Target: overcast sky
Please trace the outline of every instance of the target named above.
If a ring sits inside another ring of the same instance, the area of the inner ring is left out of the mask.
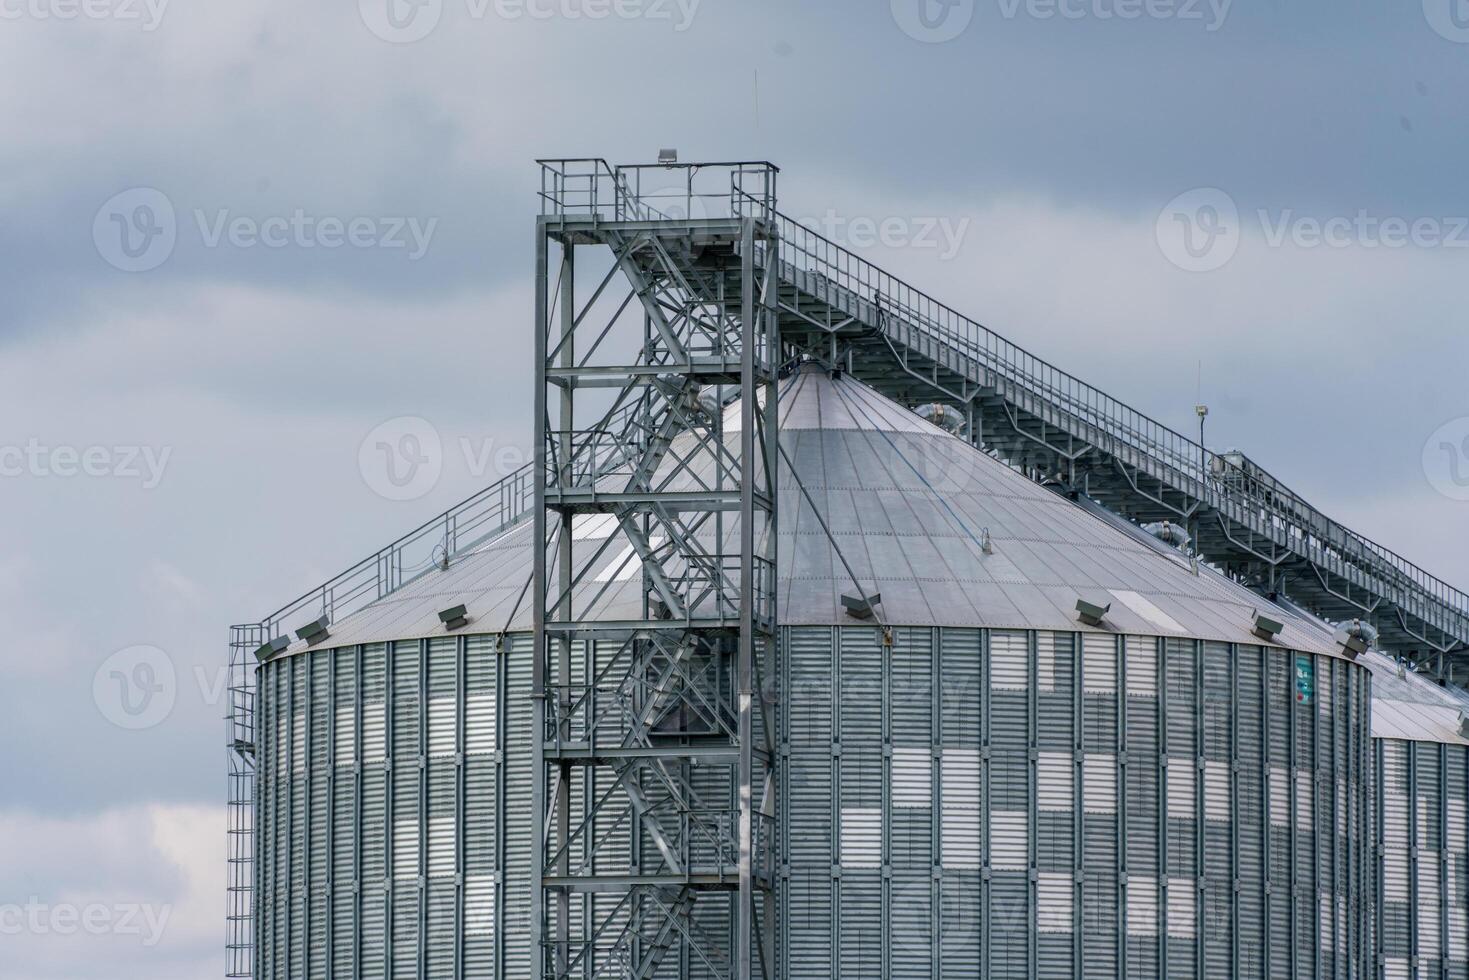
[[[222,974],[224,749],[219,686],[229,623],[257,619],[491,480],[528,445],[535,157],[594,155],[637,163],[672,145],[685,160],[763,158],[781,165],[782,209],[814,220],[992,328],[1164,422],[1192,432],[1201,369],[1212,447],[1240,447],[1332,514],[1462,587],[1469,586],[1469,365],[1468,22],[1460,1],[930,0],[784,0],[333,0],[306,4],[281,0],[0,0],[0,515],[0,621],[8,625],[0,676],[0,963],[13,980],[193,980]],[[400,493],[360,450],[375,426],[405,416],[424,419],[442,447],[438,477]]]

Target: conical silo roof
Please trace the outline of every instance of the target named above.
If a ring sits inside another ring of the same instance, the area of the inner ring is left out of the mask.
[[[785,625],[854,625],[842,604],[842,594],[880,593],[879,618],[888,625],[1087,630],[1075,613],[1078,599],[1110,607],[1102,631],[1256,644],[1252,613],[1269,605],[1249,590],[1218,575],[1197,574],[1183,556],[1153,547],[1076,503],[1048,490],[949,432],[930,423],[859,381],[806,365],[781,383],[781,462],[778,545],[779,619]],[[528,521],[453,558],[448,568],[427,570],[403,588],[335,624],[332,645],[442,634],[437,611],[463,602],[479,633],[530,629],[531,529]],[[641,581],[627,548],[609,546],[591,570],[586,587],[606,591],[599,608],[607,619],[634,613],[641,603]],[[1273,608],[1272,617],[1287,623],[1277,643],[1297,649],[1335,652],[1335,647],[1289,614]],[[594,516],[579,520],[577,535],[590,542],[614,532],[615,521]],[[727,408],[727,429],[738,425],[737,405]]]

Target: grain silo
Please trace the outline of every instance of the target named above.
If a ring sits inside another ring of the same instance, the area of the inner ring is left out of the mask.
[[[1447,664],[1469,643],[1469,598],[1327,517],[1242,453],[1219,456],[1050,365],[777,212],[770,164],[678,164],[673,156],[654,167],[612,167],[599,160],[545,161],[536,252],[536,461],[232,638],[230,974],[278,980],[492,978],[1326,977],[1464,975],[1465,743],[1455,699],[1316,618],[1368,617],[1388,649]]]
[[[1469,898],[1462,887],[1469,870],[1466,783],[1469,778],[1469,697],[1462,689],[1439,684],[1404,661],[1367,648],[1375,639],[1375,631],[1355,619],[1333,627],[1284,599],[1282,604],[1336,643],[1355,637],[1356,647],[1342,646],[1372,673],[1373,803],[1377,839],[1375,893],[1370,898],[1375,956],[1372,975],[1392,980],[1420,977],[1469,977]]]
[[[1326,975],[1366,954],[1373,880],[1367,671],[1286,612],[1259,626],[1262,599],[1166,549],[1153,548],[853,380],[807,364],[781,383],[782,445],[793,467],[781,476],[781,678],[772,696],[780,726],[780,977],[1118,975]],[[474,545],[329,629],[329,637],[274,652],[259,669],[261,976],[532,976],[530,613],[523,599],[533,549],[526,526]],[[641,594],[636,557],[623,545],[607,549],[588,586]],[[720,975],[676,946],[658,976]],[[698,909],[700,927],[727,932],[712,948],[729,951],[729,913]],[[841,599],[856,592],[879,599],[857,619]],[[450,631],[438,613],[462,604],[468,623]],[[573,797],[575,805],[604,788],[587,783]],[[1078,603],[1098,614],[1091,625],[1078,620]],[[610,527],[585,526],[592,541]]]

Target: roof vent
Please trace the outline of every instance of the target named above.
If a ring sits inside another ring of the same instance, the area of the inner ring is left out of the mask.
[[[853,595],[844,593],[840,598],[847,615],[863,620],[870,619],[874,615],[876,606],[881,603],[880,593],[875,593],[870,596]]]
[[[1104,617],[1110,610],[1110,605],[1100,606],[1079,598],[1076,604],[1076,610],[1078,614],[1078,619],[1084,624],[1095,627],[1104,627]]]
[[[1405,680],[1407,676],[1407,666],[1405,661],[1399,660],[1397,666],[1397,676],[1399,680]]]
[[[1368,650],[1376,640],[1377,633],[1374,627],[1359,620],[1351,620],[1338,624],[1334,636],[1335,642],[1341,646],[1345,654],[1353,659]]]
[[[466,612],[465,604],[460,604],[441,611],[437,614],[447,630],[452,632],[464,626],[469,622]]]
[[[328,628],[330,624],[329,616],[324,615],[320,619],[306,624],[296,630],[297,637],[311,646],[329,637]]]
[[[989,527],[982,528],[981,549],[984,554],[989,555],[994,554],[994,549]]]
[[[927,421],[952,434],[959,434],[966,426],[966,420],[956,409],[941,403],[931,403],[918,406],[914,410],[915,414]]]
[[[290,639],[285,636],[278,636],[260,646],[255,652],[256,659],[262,662],[282,652],[289,647]]]
[[[1190,536],[1179,526],[1166,520],[1142,525],[1142,529],[1156,538],[1177,548],[1186,548],[1190,542]]]
[[[1279,633],[1283,630],[1284,624],[1257,611],[1253,615],[1253,634],[1268,642],[1274,642]]]
[[[1469,716],[1462,711],[1460,711],[1458,716],[1459,722],[1458,732],[1461,737],[1469,738]]]

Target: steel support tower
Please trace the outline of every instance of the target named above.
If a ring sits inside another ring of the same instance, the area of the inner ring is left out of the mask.
[[[773,275],[775,167],[763,163],[608,168],[602,161],[543,161],[543,209],[536,235],[536,422],[533,712],[536,736],[533,946],[543,978],[650,977],[670,969],[741,980],[775,973],[774,717],[759,692],[775,677],[775,488],[779,338]]]

